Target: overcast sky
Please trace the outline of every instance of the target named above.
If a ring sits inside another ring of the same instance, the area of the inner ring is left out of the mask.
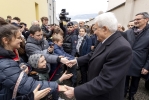
[[[104,11],[104,12],[106,11],[108,6],[108,2],[107,1],[109,0],[55,0],[56,2],[56,14],[59,14],[61,11],[61,9],[66,9],[66,12],[70,12],[69,13],[70,16],[82,14],[98,13],[100,11]]]

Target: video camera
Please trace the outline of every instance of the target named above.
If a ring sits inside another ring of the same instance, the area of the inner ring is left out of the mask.
[[[66,10],[67,9],[62,9],[60,15],[59,16],[60,20],[62,20],[68,22],[72,19],[70,18],[65,15],[69,15],[68,11],[67,13]]]

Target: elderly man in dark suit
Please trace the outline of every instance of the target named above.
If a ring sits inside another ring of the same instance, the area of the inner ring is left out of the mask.
[[[141,75],[146,75],[149,71],[149,23],[148,25],[149,18],[149,14],[146,12],[142,12],[137,14],[136,15],[134,21],[135,26],[127,31],[125,32],[125,36],[128,41],[130,44],[132,48],[133,52],[133,60],[131,65],[129,69],[128,75],[126,78],[125,95],[123,96],[126,96],[127,93],[129,88],[129,100],[134,100],[134,95],[137,91]],[[130,79],[131,76],[131,81]]]
[[[95,29],[94,33],[96,34],[98,39],[100,42],[94,51],[86,55],[70,61],[67,65],[71,67],[73,65],[77,63],[80,66],[87,64],[89,65],[88,72],[88,82],[74,88],[68,86],[64,86],[68,89],[64,94],[68,97],[70,98],[74,96],[75,96],[76,100],[123,100],[124,98],[124,94],[125,78],[131,63],[132,59],[132,50],[130,45],[127,41],[127,40],[123,38],[120,33],[116,31],[117,29],[117,20],[114,15],[114,14],[109,12],[100,15],[95,18]]]

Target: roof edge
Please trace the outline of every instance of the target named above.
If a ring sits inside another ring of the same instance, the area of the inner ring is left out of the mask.
[[[113,8],[106,11],[107,12],[109,12],[118,8],[123,5],[125,5],[126,2],[124,2],[120,4]]]

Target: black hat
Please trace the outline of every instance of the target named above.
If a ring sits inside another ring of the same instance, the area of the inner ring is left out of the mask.
[[[67,28],[69,26],[73,26],[74,25],[73,22],[69,22],[67,25]]]

